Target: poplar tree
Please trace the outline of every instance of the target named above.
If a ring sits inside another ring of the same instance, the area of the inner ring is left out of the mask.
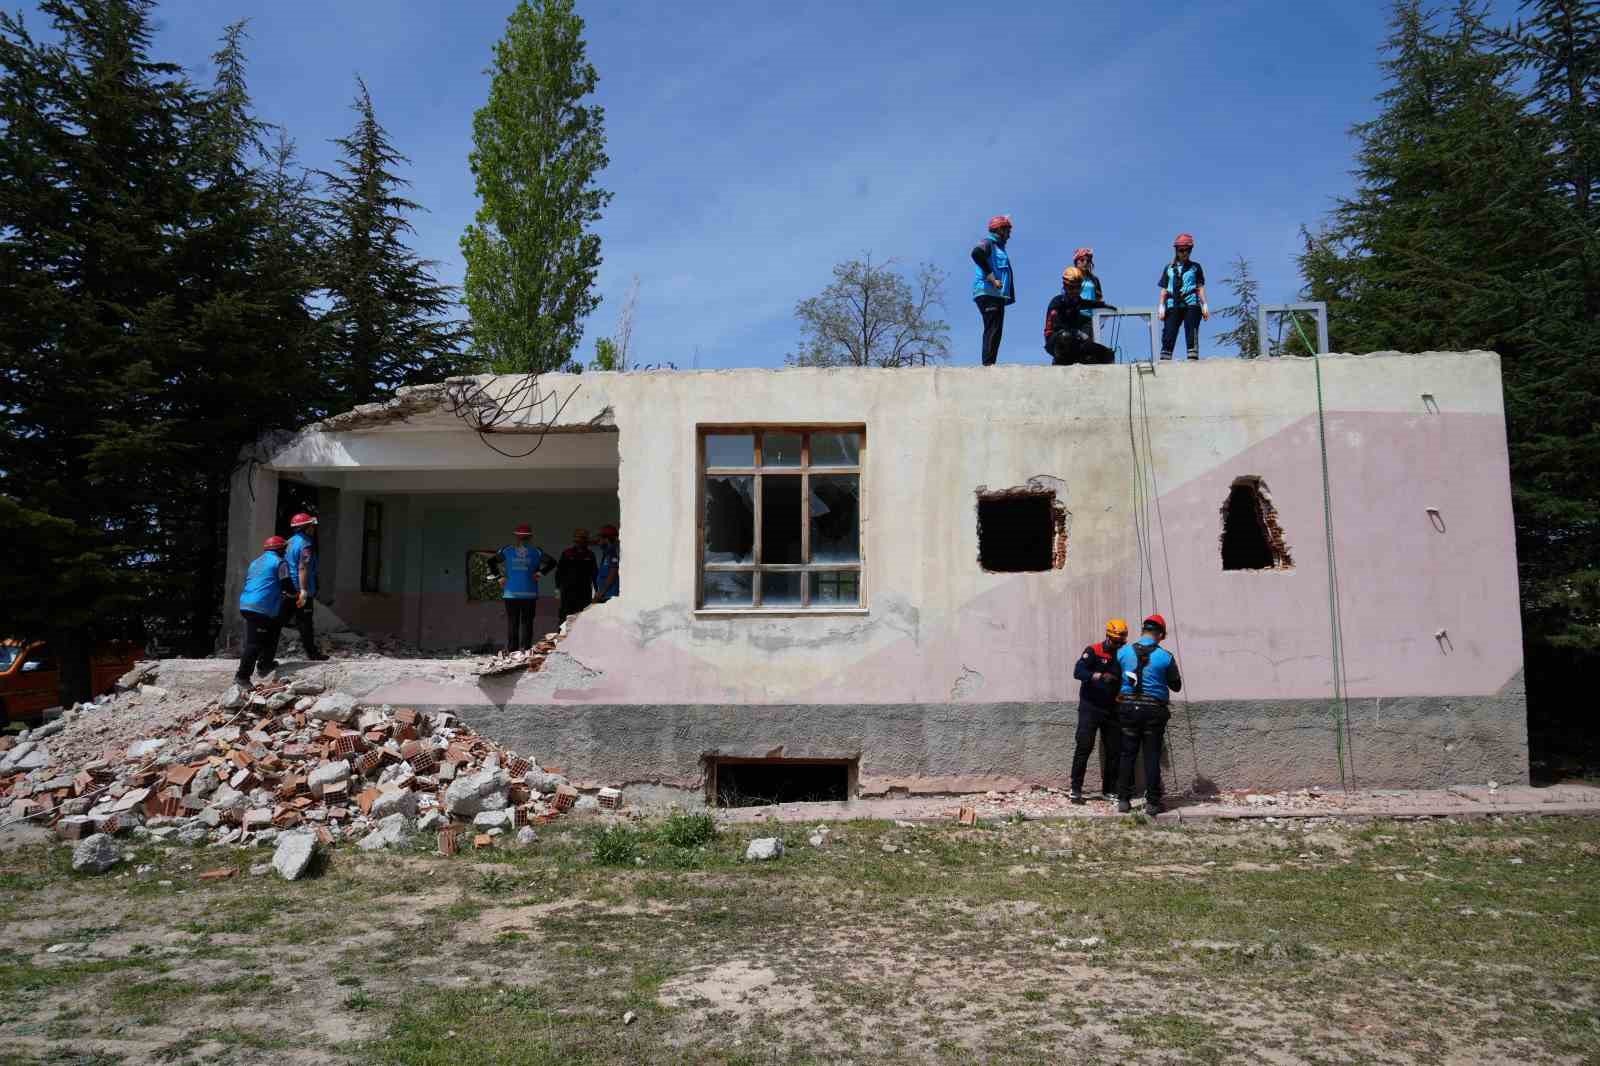
[[[401,193],[409,184],[396,170],[410,161],[396,149],[378,120],[366,83],[358,78],[358,91],[352,106],[358,117],[351,134],[335,140],[341,156],[334,172],[320,172],[328,191],[320,204],[325,243],[324,280],[331,307],[323,322],[332,351],[326,373],[336,406],[347,407],[386,399],[396,386],[441,380],[459,370],[464,328],[448,316],[454,305],[455,288],[438,283],[433,272],[437,264],[414,255],[405,240],[414,230],[407,216],[423,208]]]
[[[500,372],[534,372],[559,369],[573,362],[584,319],[601,302],[592,289],[601,260],[599,236],[591,231],[612,195],[595,184],[596,175],[607,165],[602,107],[582,102],[594,91],[599,77],[586,57],[582,21],[570,0],[522,0],[510,16],[504,37],[495,45],[488,102],[473,117],[474,146],[469,159],[481,205],[460,241],[466,264],[464,295],[471,322],[473,351],[481,366]]]

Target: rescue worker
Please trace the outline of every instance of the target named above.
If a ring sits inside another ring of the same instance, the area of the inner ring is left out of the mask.
[[[293,596],[285,602],[285,623],[292,621],[298,631],[306,658],[315,661],[325,661],[328,657],[317,648],[314,632],[314,600],[318,585],[318,561],[316,540],[317,518],[301,511],[291,518],[290,526],[293,533],[287,544],[287,560]]]
[[[1166,635],[1166,624],[1163,615],[1153,614],[1142,622],[1140,640],[1119,650],[1118,663],[1122,672],[1119,708],[1122,735],[1117,811],[1125,813],[1131,810],[1135,760],[1142,752],[1148,815],[1160,814],[1163,809],[1160,758],[1167,724],[1170,719],[1169,693],[1182,690],[1182,680],[1175,658],[1159,645]]]
[[[1014,225],[1008,215],[997,215],[989,219],[987,235],[970,251],[975,267],[973,296],[983,322],[981,361],[984,366],[996,364],[1003,330],[1004,308],[1015,301],[1015,290],[1011,264],[1006,248]]]
[[[1062,273],[1063,291],[1053,298],[1047,308],[1044,327],[1045,349],[1051,355],[1054,365],[1095,364],[1108,364],[1114,361],[1113,350],[1092,340],[1092,323],[1081,316],[1086,312],[1091,315],[1094,308],[1112,306],[1099,301],[1082,297],[1083,273],[1078,267],[1069,267]]]
[[[1204,271],[1200,264],[1191,259],[1195,239],[1189,233],[1180,233],[1174,240],[1174,260],[1164,267],[1159,283],[1157,314],[1163,323],[1160,359],[1170,361],[1180,325],[1184,332],[1189,360],[1199,360],[1198,332],[1201,319],[1209,320],[1209,310],[1206,298]]]
[[[1115,797],[1120,766],[1120,727],[1116,702],[1120,687],[1120,669],[1117,657],[1129,634],[1127,622],[1116,617],[1107,622],[1103,641],[1085,648],[1074,668],[1074,678],[1081,682],[1078,707],[1078,719],[1071,773],[1071,803],[1084,804],[1083,785],[1089,759],[1094,750],[1097,732],[1101,739],[1101,777],[1103,798],[1109,800]]]
[[[573,545],[564,550],[557,564],[555,578],[560,597],[559,620],[564,621],[568,616],[580,612],[592,602],[598,568],[593,552],[589,546],[589,535],[586,529],[578,528],[573,533]]]
[[[253,673],[270,674],[276,667],[276,650],[282,626],[283,606],[294,594],[285,557],[286,541],[274,534],[263,541],[263,553],[249,564],[244,580],[238,608],[245,627],[241,658],[234,680],[242,688],[250,688]]]
[[[1081,247],[1075,250],[1073,264],[1082,274],[1081,296],[1085,301],[1104,300],[1103,286],[1094,271],[1094,251],[1088,247]],[[1079,311],[1083,324],[1089,331],[1089,336],[1093,337],[1093,306],[1086,306]],[[1116,310],[1112,305],[1106,304],[1107,309]]]
[[[620,540],[617,526],[609,524],[601,527],[599,534],[600,540],[598,570],[595,585],[595,602],[604,602],[620,594]]]
[[[556,561],[531,543],[532,528],[525,522],[514,529],[515,544],[502,547],[489,561],[490,572],[503,586],[502,596],[507,622],[507,653],[531,649],[533,645],[533,630],[539,591],[539,575],[555,569]]]

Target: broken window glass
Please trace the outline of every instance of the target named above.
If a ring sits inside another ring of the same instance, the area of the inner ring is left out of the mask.
[[[860,562],[859,475],[813,475],[810,479],[811,562],[826,563]]]
[[[754,435],[747,433],[743,434],[708,434],[705,439],[706,463],[708,467],[754,467]]]
[[[762,498],[762,563],[790,564],[803,562],[801,539],[802,533],[800,499],[801,477],[797,475],[771,475],[763,477]]]
[[[804,575],[798,572],[763,572],[762,577],[762,606],[767,607],[797,607],[801,605],[801,581]]]
[[[860,606],[859,585],[860,576],[858,571],[814,571],[809,576],[812,583],[810,601],[813,606]]]
[[[811,438],[810,466],[818,467],[859,466],[861,434],[853,432],[813,432]]]
[[[708,607],[751,607],[754,572],[705,571],[704,575],[703,604]]]
[[[762,437],[762,466],[767,467],[797,467],[801,465],[802,434],[798,433],[782,432],[765,432]]]
[[[753,476],[707,476],[705,480],[704,525],[706,562],[751,562],[754,538]]]

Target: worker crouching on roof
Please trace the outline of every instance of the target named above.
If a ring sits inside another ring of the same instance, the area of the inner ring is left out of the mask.
[[[1166,624],[1161,614],[1154,614],[1143,620],[1141,638],[1118,652],[1122,683],[1118,700],[1122,730],[1117,810],[1126,813],[1131,809],[1135,761],[1142,751],[1148,813],[1154,815],[1163,811],[1160,758],[1167,724],[1170,719],[1169,692],[1182,691],[1182,680],[1175,658],[1159,645],[1166,635]]]
[[[489,561],[490,572],[503,586],[502,598],[507,620],[507,652],[532,649],[533,644],[533,627],[539,593],[539,575],[553,570],[557,563],[539,548],[531,545],[531,527],[524,522],[514,529],[515,544],[502,547]]]
[[[1113,619],[1107,622],[1103,641],[1085,648],[1074,669],[1074,678],[1080,682],[1077,727],[1071,773],[1071,803],[1084,803],[1083,785],[1089,759],[1094,750],[1097,732],[1101,739],[1101,777],[1103,798],[1110,799],[1115,796],[1120,765],[1120,724],[1116,702],[1120,687],[1120,668],[1116,656],[1128,638],[1128,625],[1123,619]]]
[[[564,621],[569,616],[585,609],[592,601],[598,569],[598,565],[589,544],[588,530],[580,528],[574,531],[574,544],[563,551],[557,565],[555,578],[560,596],[559,620]]]
[[[242,688],[250,687],[253,673],[269,674],[277,666],[276,651],[282,626],[283,606],[294,597],[289,568],[284,556],[286,545],[284,538],[274,535],[263,541],[263,554],[251,562],[246,573],[239,603],[239,611],[244,624],[244,638],[241,658],[234,681]]]
[[[321,661],[328,659],[316,646],[314,630],[314,601],[318,587],[317,518],[304,512],[293,515],[290,522],[293,533],[287,543],[287,560],[290,580],[295,595],[285,603],[286,621],[292,621],[298,631],[306,659]]]
[[[598,568],[595,584],[595,602],[604,602],[620,595],[620,539],[617,525],[608,524],[599,529],[599,551]]]
[[[1045,350],[1051,354],[1054,365],[1109,364],[1115,360],[1111,349],[1092,341],[1092,320],[1083,318],[1085,313],[1091,314],[1095,308],[1113,308],[1099,299],[1085,298],[1082,290],[1085,278],[1083,271],[1076,267],[1068,267],[1062,273],[1062,292],[1053,298],[1047,308],[1044,327]]]
[[[1012,267],[1006,247],[1013,228],[1012,220],[1006,215],[996,215],[989,220],[986,235],[970,252],[975,268],[973,296],[983,322],[981,361],[984,366],[996,364],[1003,331],[1004,308],[1016,301]]]

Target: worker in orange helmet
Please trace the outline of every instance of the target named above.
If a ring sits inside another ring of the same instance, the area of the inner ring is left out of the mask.
[[[1053,298],[1047,308],[1044,330],[1046,351],[1051,355],[1054,365],[1107,364],[1114,362],[1114,351],[1093,341],[1092,322],[1083,318],[1084,313],[1092,314],[1094,308],[1113,308],[1101,300],[1083,297],[1082,291],[1085,281],[1085,273],[1077,267],[1068,267],[1062,273],[1063,291]]]
[[[1084,804],[1083,785],[1089,759],[1093,752],[1097,733],[1101,739],[1101,781],[1103,799],[1114,798],[1119,767],[1120,724],[1117,712],[1117,697],[1120,687],[1120,670],[1116,656],[1128,638],[1129,629],[1125,620],[1114,618],[1107,622],[1103,640],[1084,649],[1074,669],[1074,678],[1080,682],[1077,727],[1071,773],[1071,803]]]
[[[1142,752],[1146,794],[1146,814],[1155,815],[1163,811],[1160,757],[1166,728],[1170,718],[1169,693],[1182,690],[1183,683],[1175,658],[1159,644],[1168,635],[1164,616],[1156,612],[1142,622],[1140,640],[1119,650],[1118,659],[1122,681],[1118,699],[1122,731],[1117,811],[1125,813],[1131,810],[1135,760]]]

